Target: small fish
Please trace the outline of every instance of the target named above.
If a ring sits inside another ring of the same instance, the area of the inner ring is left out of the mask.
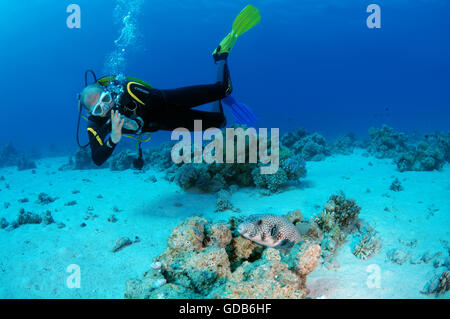
[[[250,216],[238,226],[238,232],[244,237],[261,245],[270,247],[283,248],[289,248],[296,244],[301,238],[299,231],[289,220],[282,216],[271,214],[256,214]]]

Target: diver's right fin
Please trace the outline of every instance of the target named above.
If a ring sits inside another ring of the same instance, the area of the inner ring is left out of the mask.
[[[247,5],[239,14],[235,19],[233,23],[232,30],[220,43],[218,47],[214,50],[212,55],[216,61],[227,57],[229,53],[234,46],[236,42],[238,37],[253,27],[261,21],[261,17],[259,9],[251,5]]]
[[[258,122],[258,118],[251,108],[246,105],[238,102],[230,95],[221,100],[229,107],[232,115],[236,123],[242,125],[247,125],[248,127],[253,126]]]

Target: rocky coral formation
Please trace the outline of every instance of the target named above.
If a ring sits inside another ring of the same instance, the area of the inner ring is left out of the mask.
[[[321,254],[321,246],[315,243],[308,241],[304,241],[294,246],[292,250],[286,255],[282,255],[282,261],[289,265],[289,269],[295,269],[296,273],[304,280],[306,280],[306,276],[310,274],[315,268],[319,262],[319,258]]]
[[[247,186],[250,182],[246,179],[245,172],[245,165],[251,165],[249,164],[240,164],[244,166],[240,166],[237,164],[215,164],[209,165],[205,163],[201,163],[197,164],[184,164],[179,167],[173,166],[171,170],[169,170],[168,174],[173,176],[171,179],[175,181],[179,186],[185,190],[195,188],[207,193],[216,192],[227,187],[227,180],[231,183],[238,183],[242,186]],[[238,175],[239,171],[243,175]]]
[[[69,170],[79,170],[92,169],[108,167],[107,166],[106,162],[100,166],[95,165],[92,159],[91,152],[90,148],[79,148],[74,154],[70,156],[67,164],[62,165],[59,169],[60,171]]]
[[[232,241],[229,247],[231,256],[230,261],[232,262],[232,266],[240,264],[244,260],[253,260],[257,258],[261,255],[264,248],[256,243],[240,236],[232,238]]]
[[[360,142],[356,139],[356,137],[354,133],[347,133],[349,134],[344,134],[337,137],[335,141],[331,144],[330,149],[331,153],[334,154],[339,154],[348,155],[352,154],[355,148],[357,147],[361,147],[362,146]]]
[[[252,298],[262,299],[285,298],[295,299],[306,298],[308,291],[305,285],[306,281],[306,276],[316,267],[320,253],[320,246],[309,243],[303,243],[303,245],[297,244],[284,259],[280,251],[273,248],[267,248],[262,255],[261,259],[252,263],[246,261],[234,271],[231,278],[221,291],[220,297],[227,298],[247,299]]]
[[[68,163],[60,167],[59,170],[75,170],[92,169],[109,167],[113,171],[121,171],[133,168],[133,162],[137,157],[135,153],[129,150],[122,151],[112,156],[104,163],[100,166],[95,165],[92,159],[90,148],[81,148],[76,151],[74,155],[70,156]],[[174,165],[171,159],[171,149],[174,143],[170,142],[157,147],[151,148],[147,151],[143,151],[143,155],[144,165],[143,169],[147,170],[151,167],[155,167],[164,170],[169,168]]]
[[[389,188],[389,189],[393,191],[398,192],[403,190],[403,187],[399,179],[397,178],[395,178],[391,184]]]
[[[41,192],[38,196],[38,198],[36,202],[42,205],[46,205],[51,203],[58,199],[58,197],[53,198],[47,194],[43,192]]]
[[[425,140],[429,142],[431,144],[435,144],[440,150],[443,154],[444,155],[444,159],[448,162],[450,162],[450,132],[444,133],[446,132],[436,132],[436,133],[429,135],[425,135]]]
[[[448,269],[441,273],[437,272],[434,274],[432,278],[428,281],[424,287],[421,292],[428,295],[434,295],[438,297],[450,290],[450,270]]]
[[[446,162],[450,161],[450,133],[437,132],[433,134],[428,134],[421,140],[410,138],[404,133],[395,132],[394,129],[384,124],[381,128],[373,128],[369,129],[369,133],[370,137],[367,148],[369,153],[379,158],[392,158],[397,167],[400,172],[409,171],[425,171],[440,170]]]
[[[446,162],[450,161],[450,133],[446,134],[441,132],[442,133],[429,134],[415,146],[412,146],[407,150],[401,153],[394,159],[399,171],[403,172],[406,171],[425,171],[440,170]]]
[[[384,124],[381,128],[369,128],[369,134],[370,138],[369,138],[367,150],[371,154],[378,158],[396,158],[399,153],[402,153],[408,150],[408,138],[407,134],[395,132],[394,129]]]
[[[235,161],[231,163],[217,163],[209,164],[203,163],[173,164],[171,157],[171,152],[174,144],[170,142],[144,152],[145,165],[143,169],[148,169],[150,165],[159,169],[166,171],[166,179],[177,184],[185,190],[194,189],[208,193],[214,193],[224,189],[227,190],[231,187],[256,187],[268,194],[282,191],[288,182],[296,183],[306,176],[306,160],[321,160],[330,153],[325,140],[319,133],[310,134],[302,129],[297,129],[296,131],[285,134],[281,139],[284,146],[280,146],[279,169],[275,174],[261,174],[260,169],[263,164],[259,163],[248,163],[249,151],[248,140],[245,150],[246,158],[244,163],[237,163],[235,154]],[[226,158],[226,150],[224,146],[224,158]],[[270,150],[270,139],[268,145]]]
[[[281,191],[288,181],[299,182],[301,178],[306,177],[306,164],[301,155],[295,155],[286,148],[280,146],[279,161],[279,167],[277,172],[273,174],[261,174],[260,168],[264,165],[260,163],[248,163],[249,147],[247,142],[245,153],[247,158],[244,163],[237,163],[235,151],[235,159],[233,163],[215,163],[211,164],[201,163],[193,163],[177,165],[172,165],[166,172],[166,178],[170,181],[174,181],[181,187],[186,190],[191,188],[195,188],[203,192],[216,192],[222,189],[226,189],[233,185],[241,187],[257,187],[264,190],[268,190],[269,194]],[[226,157],[226,149],[224,146],[224,157]]]
[[[302,178],[306,177],[307,172],[306,167],[306,163],[303,157],[299,155],[288,155],[290,156],[285,156],[282,160],[280,164],[281,169],[284,170],[285,173],[288,181],[298,181]]]
[[[23,209],[22,208],[19,212],[19,214],[17,220],[17,224],[18,226],[28,224],[40,224],[42,221],[42,217],[39,215],[31,212],[27,212]]]
[[[364,236],[362,231],[361,222],[358,218],[361,208],[356,204],[354,200],[347,199],[343,193],[336,195],[332,195],[329,200],[324,206],[324,208],[321,213],[312,217],[309,224],[309,228],[307,235],[315,240],[320,241],[320,245],[322,249],[322,256],[325,262],[331,262],[337,250],[346,240],[349,234],[355,233],[357,235]]]
[[[9,223],[4,217],[0,222],[1,228],[5,228],[9,231],[13,230],[23,225],[30,224],[39,224],[43,223],[45,225],[49,225],[55,223],[55,222],[50,211],[46,211],[40,215],[32,212],[28,212],[21,208],[17,217],[17,218]]]
[[[11,142],[7,144],[7,145],[0,149],[0,167],[12,166],[16,166],[20,172],[22,170],[32,169],[36,168],[36,163],[31,159],[27,156],[18,152]]]
[[[403,265],[405,263],[410,259],[411,255],[411,254],[408,250],[400,248],[396,248],[398,249],[393,249],[389,251],[388,251],[386,256],[388,260],[389,260],[393,263],[395,263],[399,265]]]
[[[43,213],[41,217],[42,217],[42,221],[45,225],[49,225],[55,223],[55,222],[52,215],[50,211],[47,211]]]
[[[0,167],[12,166],[16,165],[17,161],[19,157],[19,153],[18,152],[12,144],[11,142],[5,146],[0,149]]]
[[[171,154],[172,148],[174,144],[173,142],[168,142],[156,147],[151,148],[148,150],[143,152],[143,156],[145,165],[144,166],[144,170],[148,169],[150,166],[160,168],[158,169],[164,170],[169,168],[174,164],[171,158]]]
[[[281,143],[286,147],[294,154],[301,155],[305,160],[310,161],[319,161],[324,160],[326,156],[330,155],[330,151],[328,147],[325,139],[321,134],[315,133],[310,134],[306,130],[302,128],[298,128],[293,132],[289,132],[285,134],[281,137]]]
[[[32,160],[23,155],[20,155],[18,159],[16,165],[19,171],[31,169],[33,169],[37,167],[35,162]]]
[[[428,264],[432,262],[434,267],[437,268],[442,266],[446,266],[449,261],[449,257],[445,257],[441,251],[435,252],[433,253],[429,251],[425,251],[427,252],[423,253],[414,254],[410,259],[410,263],[413,264],[421,264],[423,263]],[[410,255],[408,251],[408,253],[408,258]]]
[[[351,199],[347,199],[343,193],[338,194],[330,196],[328,202],[324,206],[324,208],[319,216],[315,217],[315,221],[318,225],[321,230],[325,232],[329,232],[337,227],[343,231],[349,231],[357,222],[358,218],[361,208]]]
[[[256,187],[269,190],[269,192],[274,193],[278,192],[288,180],[287,174],[284,170],[280,169],[274,174],[267,174],[263,175],[259,173],[259,168],[255,168],[252,172],[253,181]]]
[[[123,171],[131,168],[134,160],[136,159],[136,155],[131,153],[128,149],[127,151],[123,151],[115,155],[110,158],[109,163],[110,170],[115,171]]]
[[[222,212],[228,210],[233,210],[233,205],[230,200],[231,198],[231,193],[228,191],[224,190],[220,190],[217,194],[216,205],[216,212]]]
[[[320,246],[307,241],[300,242],[285,255],[276,249],[262,247],[238,235],[236,229],[240,219],[232,218],[227,222],[210,223],[207,219],[192,216],[175,227],[167,242],[167,248],[161,255],[157,257],[152,269],[145,273],[141,279],[131,279],[126,282],[125,298],[303,298],[307,296],[306,277],[317,265],[320,252]]]

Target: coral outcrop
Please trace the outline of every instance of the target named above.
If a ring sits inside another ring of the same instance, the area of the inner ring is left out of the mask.
[[[434,134],[428,135],[415,146],[412,146],[407,150],[401,153],[394,159],[399,171],[429,171],[442,169],[443,165],[450,160],[450,134],[440,133],[436,133]]]
[[[300,155],[307,161],[319,161],[324,160],[326,156],[330,155],[330,151],[325,139],[321,134],[315,133],[310,134],[306,130],[302,128],[298,128],[293,132],[289,132],[285,134],[281,137],[281,141],[282,145],[288,148],[294,154]]]
[[[38,198],[36,202],[42,205],[46,205],[51,203],[58,199],[58,197],[53,198],[49,195],[43,192],[41,192],[40,194],[39,192]]]
[[[450,160],[450,133],[438,132],[426,135],[420,140],[411,138],[403,133],[395,132],[394,129],[384,124],[381,128],[373,128],[369,129],[369,133],[370,137],[367,148],[368,152],[378,158],[392,158],[397,167],[400,172],[409,171],[429,171],[442,169],[443,165]]]
[[[154,266],[139,279],[131,279],[127,281],[125,291],[125,298],[303,298],[307,296],[306,277],[317,265],[321,250],[320,246],[309,241],[301,241],[285,254],[276,249],[262,247],[253,242],[238,235],[236,229],[240,219],[232,218],[226,223],[222,222],[212,223],[202,217],[191,217],[175,227],[168,240],[166,249],[155,261]]]
[[[354,133],[347,133],[349,134],[344,134],[337,137],[336,139],[331,145],[330,149],[331,153],[335,154],[339,154],[348,155],[352,154],[355,148],[357,147],[361,147],[362,145],[358,141]]]
[[[228,183],[238,184],[241,186],[248,186],[250,182],[246,175],[246,167],[235,164],[213,164],[209,165],[205,163],[199,163],[197,164],[185,164],[178,167],[174,166],[172,172],[168,173],[174,175],[174,180],[179,186],[185,190],[196,188],[202,192],[213,193],[226,188]],[[249,164],[240,164],[243,165],[251,165]]]
[[[379,238],[370,226],[362,227],[362,221],[358,218],[361,208],[354,200],[347,199],[343,193],[332,195],[329,199],[321,213],[312,217],[306,231],[306,236],[312,238],[320,243],[324,263],[331,263],[338,249],[347,239],[349,235],[356,236],[360,238],[353,252],[359,258],[365,259],[378,252],[381,243]]]
[[[110,170],[115,171],[123,171],[131,168],[134,160],[136,159],[136,155],[127,150],[128,151],[122,151],[115,155],[110,158],[109,163]]]
[[[394,158],[400,153],[404,152],[408,150],[407,141],[408,143],[408,138],[407,134],[395,132],[394,129],[384,124],[381,128],[370,128],[369,131],[370,138],[368,144],[368,152],[378,158]]]
[[[388,251],[386,256],[388,260],[389,260],[393,263],[400,265],[402,265],[408,261],[410,259],[411,255],[410,251],[400,248],[396,248],[398,249],[393,249],[389,251]]]
[[[33,169],[37,167],[35,162],[31,159],[30,159],[23,155],[21,155],[17,160],[16,165],[19,171],[31,169]]]
[[[216,206],[216,211],[218,212],[222,212],[228,210],[233,210],[233,205],[230,200],[231,198],[231,192],[230,192],[226,190],[221,190],[217,193]]]
[[[36,163],[32,159],[25,155],[18,152],[11,142],[0,149],[0,167],[12,166],[16,166],[19,171],[24,170],[32,169],[36,168]]]
[[[5,146],[0,149],[0,167],[12,166],[16,165],[20,155],[18,151],[16,149],[12,144],[11,142]]]
[[[389,189],[393,191],[398,192],[403,190],[403,187],[399,179],[397,178],[395,178],[391,184],[389,188]]]
[[[171,154],[172,148],[174,144],[173,142],[169,142],[159,145],[161,146],[151,148],[148,150],[143,152],[144,166],[144,170],[148,169],[150,166],[158,168],[162,170],[168,169],[174,164],[171,158]]]
[[[279,160],[279,169],[273,174],[261,174],[261,168],[265,164],[257,163],[249,163],[249,144],[246,140],[245,155],[246,158],[244,163],[237,163],[236,156],[236,152],[234,152],[235,159],[233,163],[214,163],[210,164],[202,163],[192,163],[176,165],[172,165],[166,172],[167,180],[174,181],[182,188],[186,190],[193,188],[197,189],[203,192],[217,192],[223,189],[227,189],[232,185],[243,187],[256,187],[269,192],[269,194],[281,191],[288,181],[299,182],[301,178],[306,177],[306,163],[302,156],[291,152],[286,147],[280,147]],[[224,158],[226,158],[226,147],[224,147]],[[270,139],[268,142],[270,150]]]
[[[428,295],[433,295],[437,297],[438,297],[450,290],[450,270],[448,269],[441,273],[436,271],[432,278],[428,281],[424,287],[421,292]]]
[[[103,163],[100,167],[94,164],[93,159],[92,161],[91,150],[88,148],[79,148],[73,155],[69,157],[68,163],[63,165],[58,169],[62,171],[65,170],[82,170],[89,169],[102,168],[106,167],[107,164]]]
[[[46,211],[41,214],[37,214],[32,212],[26,211],[22,208],[21,208],[18,215],[16,219],[10,222],[9,222],[4,218],[1,219],[0,224],[0,228],[5,229],[8,231],[11,231],[21,226],[29,224],[40,224],[49,225],[55,223],[55,221],[50,211]]]

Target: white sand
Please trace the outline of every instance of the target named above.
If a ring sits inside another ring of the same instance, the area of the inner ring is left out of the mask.
[[[66,227],[60,229],[55,225],[24,225],[12,231],[0,230],[0,298],[122,298],[126,280],[133,277],[139,278],[149,268],[153,259],[163,251],[172,228],[187,216],[198,215],[215,220],[225,220],[237,213],[231,212],[215,213],[215,195],[186,193],[175,184],[164,181],[162,173],[155,171],[143,174],[132,171],[112,172],[108,169],[80,171],[58,171],[58,167],[67,162],[66,158],[39,160],[35,175],[30,170],[18,172],[14,167],[0,169],[0,174],[6,178],[0,182],[0,205],[7,201],[11,204],[9,208],[2,208],[0,215],[10,221],[16,218],[20,208],[39,214],[49,209],[56,221],[65,223]],[[263,196],[253,189],[244,189],[232,195],[233,205],[242,210],[241,215],[265,212],[282,214],[300,208],[305,219],[320,211],[329,196],[341,190],[363,208],[360,217],[375,227],[382,237],[382,251],[365,261],[357,259],[351,252],[350,241],[339,248],[337,259],[340,267],[333,271],[320,266],[307,278],[313,297],[336,298],[431,298],[419,293],[434,271],[433,263],[396,265],[386,260],[386,252],[393,248],[405,248],[414,255],[441,251],[446,257],[447,251],[441,240],[450,240],[450,166],[446,165],[441,172],[411,172],[399,173],[390,161],[361,156],[362,150],[353,155],[331,157],[322,162],[307,162],[308,175],[300,187],[290,186],[282,193],[270,196]],[[81,267],[81,288],[68,289],[66,267],[74,263]],[[372,264],[379,266],[381,274],[380,288],[369,288],[366,283],[369,274],[365,269]],[[115,253],[110,251],[116,239],[126,236],[133,240],[137,235],[141,240]],[[41,205],[35,202],[40,192],[59,198],[51,204]],[[405,188],[402,192],[390,192],[389,187],[394,177],[398,177]],[[407,240],[418,239],[417,247],[411,248],[400,243],[399,239]],[[92,213],[99,216],[94,219],[84,220],[89,207],[93,207]],[[115,223],[106,221],[113,213],[119,220]],[[145,181],[150,174],[159,180],[155,183]],[[77,200],[76,206],[64,206],[71,200]],[[429,217],[429,209],[440,209]],[[17,200],[27,197],[28,203],[21,203]],[[114,213],[114,205],[122,211]],[[72,194],[75,189],[81,193]],[[391,212],[384,211],[387,206]],[[104,198],[97,198],[100,193]],[[84,222],[86,227],[79,226]]]

